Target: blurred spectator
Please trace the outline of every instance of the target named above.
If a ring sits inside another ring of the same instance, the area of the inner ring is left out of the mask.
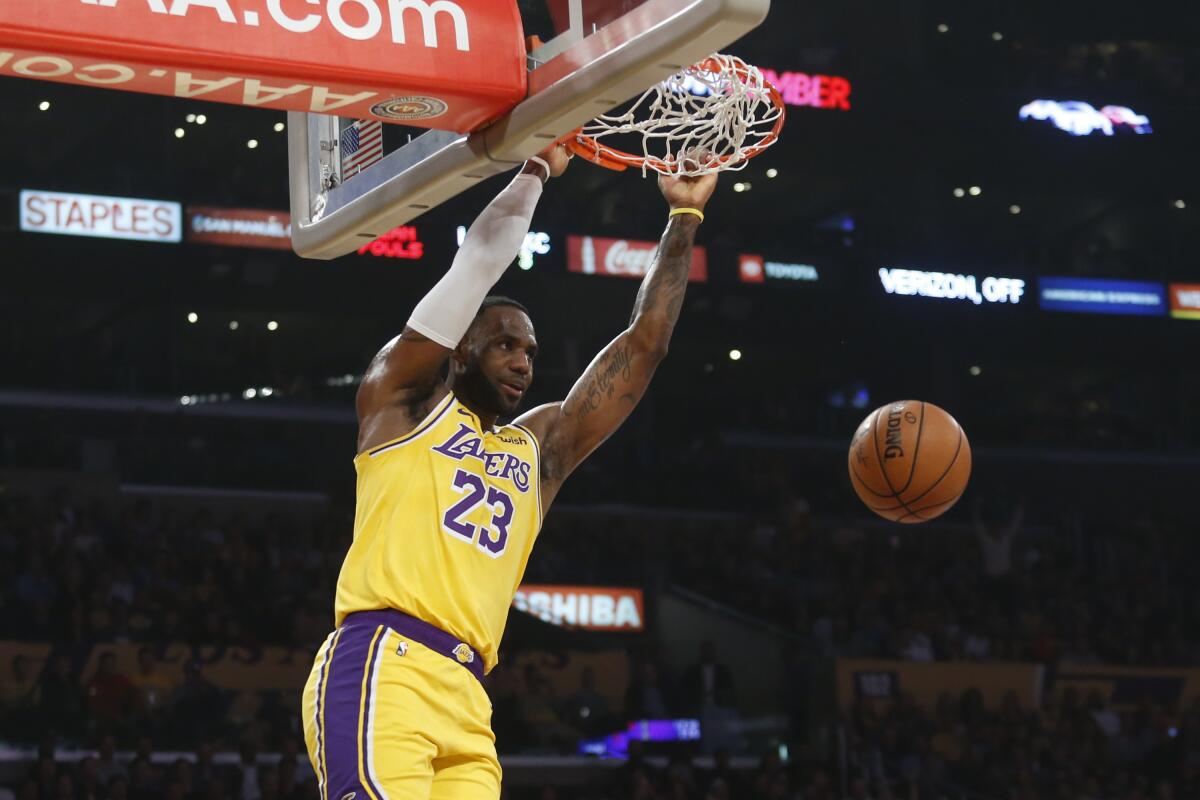
[[[983,576],[991,583],[993,592],[1001,592],[1012,572],[1012,545],[1021,525],[1024,515],[1025,505],[1023,500],[1016,504],[1009,522],[1003,527],[987,524],[983,517],[984,501],[983,495],[977,495],[973,503],[973,513],[976,538],[980,546]],[[1006,594],[999,597],[1006,598]]]
[[[733,679],[728,667],[717,661],[716,645],[708,639],[699,644],[699,660],[688,667],[684,672],[682,678],[682,688],[685,713],[698,714],[717,703],[717,698],[721,697],[723,701],[720,705],[730,705],[736,702]]]
[[[158,772],[146,757],[139,755],[131,762],[129,770],[129,796],[135,800],[154,800],[159,797],[159,793],[161,789]]]
[[[11,671],[6,681],[0,683],[0,719],[8,719],[14,728],[22,730],[30,729],[34,722],[33,715],[36,704],[37,692],[37,682],[28,658],[23,655],[15,655],[11,662]]]
[[[39,552],[33,551],[29,555],[26,561],[24,570],[17,577],[13,585],[13,591],[18,601],[27,607],[53,602],[57,590],[56,585],[51,575],[46,570],[43,558]]]
[[[310,785],[313,781],[314,775],[306,753],[300,753],[298,740],[289,736],[283,742],[279,767],[279,793],[284,798],[296,798],[307,797],[317,789]]]
[[[195,764],[192,772],[192,776],[200,796],[205,797],[223,797],[229,790],[233,783],[234,779],[231,768],[217,765],[214,760],[214,753],[212,745],[209,741],[201,740],[195,751]]]
[[[239,797],[243,800],[259,800],[261,793],[261,778],[263,773],[269,771],[265,765],[259,766],[256,749],[250,742],[243,742],[240,749],[240,761],[238,767],[238,778],[237,783],[240,788]]]
[[[524,690],[518,702],[521,722],[539,747],[556,751],[572,752],[579,737],[578,731],[562,720],[558,708],[558,704],[553,695],[551,684],[538,670],[534,665],[529,664],[524,671],[525,685]]]
[[[645,659],[641,663],[625,694],[625,715],[628,720],[657,719],[666,719],[672,716],[671,708],[674,704],[668,698],[668,691],[660,684],[658,667],[651,659]]]
[[[170,690],[172,683],[159,667],[153,648],[146,646],[139,648],[137,656],[137,670],[130,679],[135,695],[136,706],[144,721],[152,720],[157,714],[170,705]]]
[[[186,737],[205,739],[213,737],[217,733],[224,711],[225,705],[220,691],[203,677],[199,662],[190,659],[185,665],[183,683],[177,692],[173,718],[176,738]]]
[[[614,719],[606,698],[595,690],[595,670],[587,665],[581,672],[580,681],[580,688],[567,699],[564,705],[565,717],[569,724],[581,730],[585,735],[592,736],[608,733],[620,725]]]
[[[78,769],[78,794],[83,798],[100,798],[104,793],[104,784],[100,777],[98,758],[89,755],[80,761]]]
[[[77,735],[81,730],[86,719],[85,710],[85,696],[79,685],[69,655],[61,653],[50,656],[38,685],[38,716],[43,729],[64,735]]]
[[[127,770],[125,766],[116,761],[115,755],[116,745],[114,736],[109,732],[101,736],[98,750],[97,769],[97,779],[102,786],[108,786],[114,777],[127,777]]]
[[[95,673],[87,684],[86,692],[90,711],[94,720],[103,728],[108,728],[119,722],[124,722],[128,713],[132,709],[134,696],[132,684],[129,679],[118,671],[116,654],[109,652],[102,652]]]

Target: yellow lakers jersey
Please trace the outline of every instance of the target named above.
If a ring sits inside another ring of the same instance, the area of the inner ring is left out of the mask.
[[[530,431],[515,425],[485,431],[478,417],[449,393],[411,433],[356,456],[357,495],[354,537],[338,579],[335,607],[336,626],[351,612],[389,608],[400,610],[443,629],[478,650],[488,671],[494,666],[511,603],[523,575],[541,523],[539,446]]]

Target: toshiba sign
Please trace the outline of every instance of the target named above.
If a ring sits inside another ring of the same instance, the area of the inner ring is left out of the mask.
[[[578,273],[615,276],[640,279],[646,275],[653,263],[658,249],[658,243],[654,242],[568,235],[568,270]],[[694,247],[689,276],[689,281],[702,282],[707,281],[707,255],[704,247]]]
[[[558,626],[603,631],[640,632],[644,630],[644,604],[642,590],[626,588],[540,585],[522,585],[515,596],[512,605],[516,609]]]
[[[166,201],[60,193],[35,190],[23,190],[20,194],[20,227],[22,231],[80,236],[177,243],[182,239],[182,214],[180,204]]]

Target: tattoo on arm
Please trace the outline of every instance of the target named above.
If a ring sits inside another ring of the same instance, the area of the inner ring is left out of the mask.
[[[618,389],[618,378],[624,382],[628,382],[631,376],[631,358],[629,343],[618,342],[604,354],[602,358],[589,373],[580,389],[578,416],[581,419],[599,409],[604,401],[613,399]],[[622,394],[620,399],[629,401],[630,406],[636,405],[636,397],[631,393],[627,392]]]
[[[664,315],[672,329],[679,316],[689,277],[692,252],[697,224],[690,218],[676,217],[671,220],[659,246],[654,264],[639,290],[632,317],[634,323],[642,315]]]
[[[558,418],[543,450],[543,477],[561,481],[625,421],[644,394],[665,350],[680,313],[688,279],[696,222],[676,218],[671,221],[661,241],[654,263],[639,290],[630,327],[615,339],[593,360],[557,410]]]

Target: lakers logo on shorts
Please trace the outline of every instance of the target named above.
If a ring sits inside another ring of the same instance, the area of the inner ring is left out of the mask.
[[[462,664],[468,664],[473,662],[475,656],[473,651],[466,643],[460,643],[452,651],[455,658]]]

